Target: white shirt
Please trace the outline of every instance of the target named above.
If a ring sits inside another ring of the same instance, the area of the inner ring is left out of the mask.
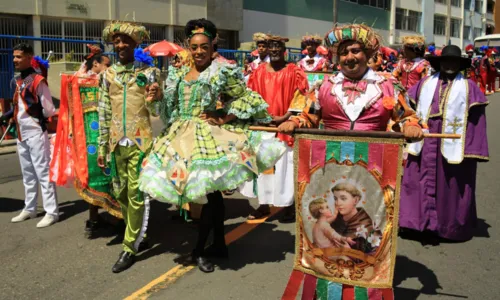
[[[23,141],[31,137],[42,134],[42,130],[40,124],[32,117],[28,114],[26,105],[22,99],[20,94],[18,100],[18,107],[17,122],[19,127],[20,133],[20,140]],[[56,112],[52,99],[51,93],[49,88],[45,82],[40,82],[37,88],[36,93],[38,98],[43,108],[43,113],[44,117],[48,118],[54,116]],[[22,87],[21,85],[21,91],[24,87],[24,82]]]

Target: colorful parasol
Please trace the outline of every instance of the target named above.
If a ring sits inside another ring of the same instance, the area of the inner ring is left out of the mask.
[[[154,57],[161,56],[166,56],[171,57],[175,56],[178,52],[182,51],[184,49],[182,47],[174,43],[164,40],[151,45],[150,45],[143,50],[145,52],[150,52],[150,55]]]

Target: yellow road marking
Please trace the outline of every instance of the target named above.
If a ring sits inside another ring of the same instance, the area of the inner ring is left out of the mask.
[[[124,299],[125,300],[145,300],[152,294],[166,288],[178,279],[196,267],[197,266],[191,266],[177,265],[165,273]],[[248,220],[229,232],[225,236],[226,244],[228,245],[244,236],[261,224],[265,222],[269,218],[279,212],[282,208],[271,208],[271,214],[264,218],[256,220]]]

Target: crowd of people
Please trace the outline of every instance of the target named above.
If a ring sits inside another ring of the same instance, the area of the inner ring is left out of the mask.
[[[298,64],[285,61],[287,37],[260,33],[253,35],[259,56],[244,70],[216,53],[217,29],[209,20],[199,19],[186,23],[187,48],[176,55],[163,84],[158,69],[152,66],[152,59],[136,48],[150,36],[145,27],[135,23],[115,22],[104,29],[104,39],[113,43],[118,61],[111,65],[109,58],[93,47],[77,74],[61,78],[68,91],[62,94],[58,128],[51,159],[49,140],[44,120],[54,114],[55,110],[44,75],[37,71],[33,50],[27,43],[14,47],[14,64],[20,74],[15,80],[14,109],[1,117],[1,122],[12,122],[18,129],[18,148],[26,194],[25,207],[11,222],[19,222],[35,217],[38,185],[42,188],[43,206],[46,214],[37,227],[47,227],[59,221],[55,185],[66,186],[71,182],[83,199],[89,202],[89,219],[84,227],[87,237],[92,238],[100,227],[99,206],[125,223],[123,249],[112,269],[116,274],[134,265],[136,254],[149,247],[146,236],[152,199],[172,204],[184,210],[203,205],[198,220],[198,238],[190,258],[204,273],[215,271],[210,257],[228,258],[229,254],[224,237],[224,192],[238,189],[245,197],[258,198],[259,206],[248,218],[259,219],[270,214],[270,206],[285,208],[282,222],[295,221],[294,190],[293,132],[297,128],[318,128],[321,122],[326,130],[393,131],[402,132],[408,141],[407,158],[401,187],[400,226],[417,232],[428,232],[437,237],[462,241],[470,239],[476,223],[475,190],[477,162],[488,160],[485,109],[488,102],[485,96],[494,84],[482,68],[492,67],[491,50],[479,49],[485,54],[480,62],[462,57],[460,48],[453,45],[444,47],[439,55],[418,36],[404,37],[401,52],[383,48],[377,31],[365,25],[355,24],[335,27],[322,38],[318,36],[304,36],[305,56]],[[458,140],[423,139],[424,132],[461,134]],[[159,137],[153,136],[150,116],[160,116],[165,128]],[[310,86],[306,72],[328,72],[323,81]],[[278,127],[278,134],[248,130],[252,124]],[[320,55],[317,50],[323,43],[329,54]],[[207,248],[208,237],[213,229],[213,243]]]

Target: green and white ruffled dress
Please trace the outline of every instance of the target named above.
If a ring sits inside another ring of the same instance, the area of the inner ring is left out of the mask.
[[[183,79],[190,69],[185,66],[180,69],[170,68],[163,100],[160,104],[160,116],[167,127],[162,135],[156,139],[152,151],[144,161],[139,181],[140,189],[159,201],[180,205],[190,202],[205,204],[207,200],[206,195],[213,192],[236,189],[243,183],[254,179],[258,173],[273,167],[286,150],[284,144],[277,139],[263,139],[261,132],[251,131],[247,128],[253,123],[271,122],[271,118],[267,111],[268,106],[261,96],[246,87],[241,70],[237,66],[215,59],[210,66],[194,81],[188,82]],[[222,101],[224,113],[234,115],[239,119],[220,126],[213,126],[198,117],[204,112],[216,112],[218,100]]]

